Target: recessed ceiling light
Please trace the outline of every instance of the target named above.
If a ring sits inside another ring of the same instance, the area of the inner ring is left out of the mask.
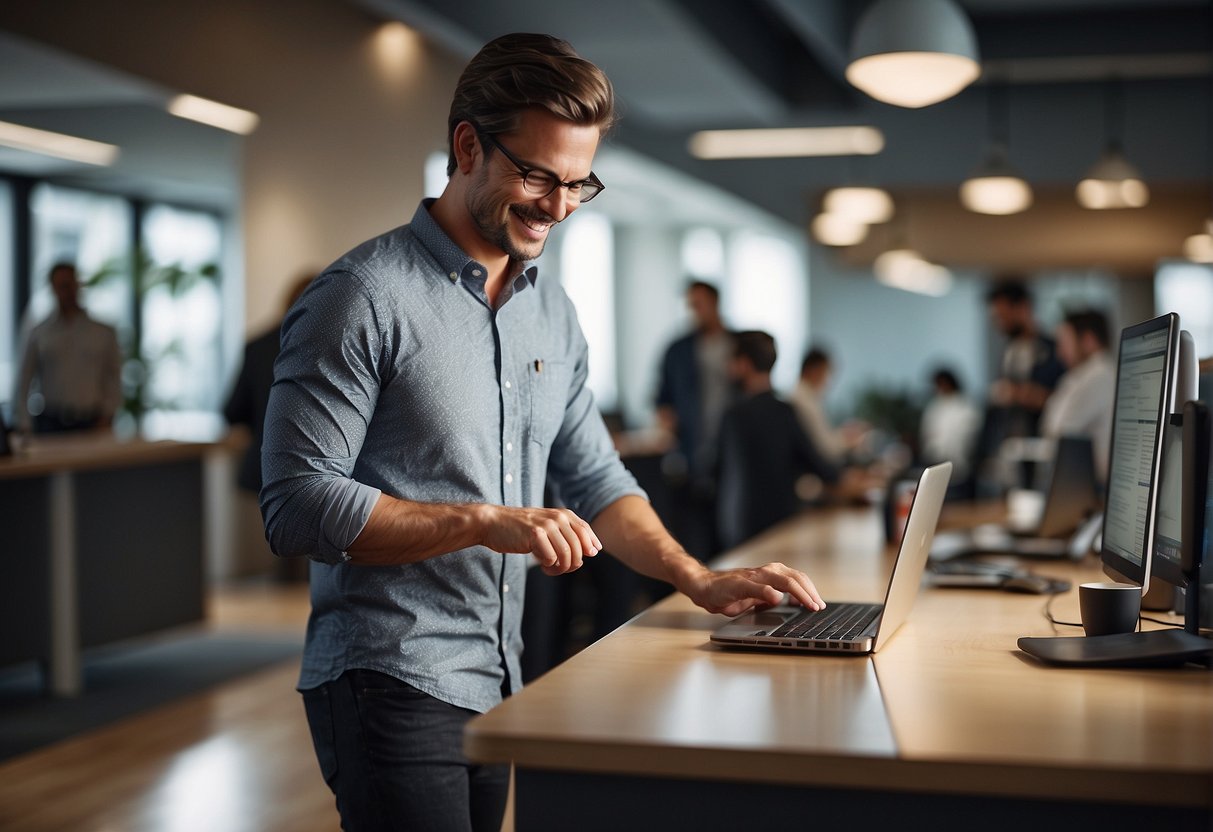
[[[120,152],[116,145],[110,144],[6,122],[0,122],[0,145],[91,165],[108,166],[113,164]]]
[[[176,116],[202,123],[238,134],[247,135],[255,130],[259,122],[259,116],[253,112],[192,95],[182,94],[171,99],[167,107],[168,112]]]
[[[695,156],[702,159],[798,157],[820,156],[875,155],[884,148],[884,137],[879,129],[869,126],[836,126],[831,127],[718,130],[701,131],[692,135],[689,142],[689,151]]]

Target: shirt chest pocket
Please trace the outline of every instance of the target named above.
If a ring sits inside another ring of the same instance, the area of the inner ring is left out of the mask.
[[[536,359],[529,364],[527,373],[530,399],[530,412],[529,435],[531,441],[546,447],[551,445],[558,433],[563,422],[566,406],[569,398],[572,366],[563,360]]]

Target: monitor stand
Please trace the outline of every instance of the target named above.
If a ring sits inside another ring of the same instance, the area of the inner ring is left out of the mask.
[[[1047,664],[1074,667],[1175,667],[1190,663],[1213,667],[1213,641],[1199,635],[1201,582],[1200,566],[1196,564],[1188,575],[1190,583],[1185,596],[1185,625],[1183,629],[1177,628],[1086,637],[1021,637],[1016,643],[1021,650]]]
[[[1187,631],[1176,628],[1150,631],[1086,637],[1070,637],[1020,638],[1017,643],[1021,650],[1047,664],[1058,666],[1081,667],[1176,667],[1192,662],[1208,666],[1213,655],[1213,641]]]

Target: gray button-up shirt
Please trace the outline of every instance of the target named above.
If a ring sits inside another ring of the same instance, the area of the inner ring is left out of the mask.
[[[624,494],[644,494],[620,462],[587,387],[587,348],[572,305],[559,283],[541,279],[530,263],[503,288],[494,311],[484,291],[487,269],[461,251],[433,221],[423,201],[411,223],[370,240],[341,258],[313,282],[285,319],[265,426],[261,502],[271,546],[277,554],[312,556],[310,617],[299,689],[315,687],[354,667],[385,672],[453,705],[483,712],[500,701],[502,686],[519,687],[520,627],[528,554],[499,554],[479,545],[407,565],[380,567],[350,565],[345,551],[362,530],[380,493],[422,502],[543,506],[545,480],[563,503],[588,521]]]

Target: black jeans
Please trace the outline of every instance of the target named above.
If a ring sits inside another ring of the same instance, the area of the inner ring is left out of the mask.
[[[462,729],[476,713],[444,703],[390,676],[367,670],[350,670],[335,681],[302,693],[321,773],[335,795],[343,830],[350,832],[399,832],[406,830],[448,830],[462,832],[499,832],[506,804],[509,778],[509,765],[471,765],[462,752]]]

